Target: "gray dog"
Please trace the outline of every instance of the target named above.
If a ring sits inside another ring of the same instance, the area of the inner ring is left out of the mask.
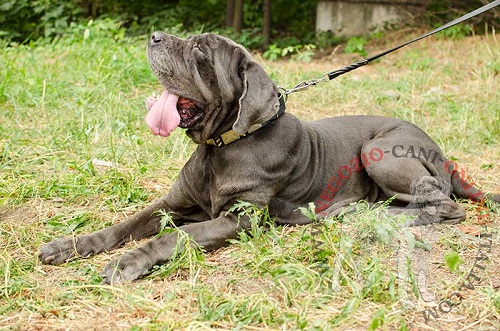
[[[206,251],[217,249],[250,225],[248,220],[228,211],[239,200],[250,202],[259,207],[267,206],[277,223],[297,225],[311,222],[296,209],[314,201],[318,217],[336,215],[361,199],[375,204],[394,196],[389,210],[395,213],[405,212],[414,217],[413,224],[456,223],[465,220],[465,210],[450,198],[451,193],[460,198],[469,198],[476,201],[486,198],[484,194],[465,180],[464,175],[454,162],[447,160],[429,136],[413,124],[393,118],[366,116],[345,116],[306,123],[284,112],[284,102],[276,87],[263,69],[244,48],[228,39],[212,34],[205,34],[183,39],[155,31],[148,44],[148,58],[153,71],[165,89],[159,99],[148,98],[147,103],[149,110],[146,121],[154,135],[167,136],[178,126],[186,128],[186,133],[198,146],[167,195],[124,222],[91,234],[55,240],[41,247],[39,257],[45,263],[58,265],[76,256],[89,256],[111,250],[124,243],[157,234],[160,229],[160,211],[169,212],[175,223]],[[134,280],[150,271],[154,265],[166,263],[172,255],[179,236],[175,233],[168,233],[151,240],[108,264],[102,273],[104,283],[115,283]],[[500,195],[490,195],[491,200],[500,201]]]

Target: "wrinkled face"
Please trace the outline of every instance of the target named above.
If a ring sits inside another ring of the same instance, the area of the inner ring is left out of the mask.
[[[197,143],[201,143],[216,133],[221,133],[231,128],[239,134],[243,134],[252,126],[263,122],[275,114],[279,106],[277,90],[267,75],[244,48],[228,39],[212,34],[203,34],[183,39],[160,32],[154,32],[149,41],[147,52],[150,65],[159,82],[163,85],[164,90],[159,98],[148,98],[146,103],[149,111],[145,119],[153,134],[167,136],[178,126],[188,129],[188,135]]]

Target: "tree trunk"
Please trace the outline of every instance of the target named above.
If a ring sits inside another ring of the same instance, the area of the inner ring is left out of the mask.
[[[272,1],[270,0],[265,0],[264,9],[263,33],[264,35],[264,47],[268,47],[270,43],[271,31],[271,12],[272,4],[271,6]]]
[[[243,17],[243,0],[234,0],[235,4],[234,5],[233,27],[235,32],[240,33],[242,29]]]
[[[226,27],[233,27],[234,14],[235,10],[235,0],[227,0],[226,11]]]

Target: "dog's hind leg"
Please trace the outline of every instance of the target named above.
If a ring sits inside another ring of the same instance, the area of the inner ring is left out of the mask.
[[[405,213],[416,217],[407,225],[421,225],[435,223],[458,223],[464,221],[466,215],[464,209],[450,198],[451,189],[450,180],[441,164],[432,164],[421,159],[413,157],[395,157],[387,153],[383,157],[379,155],[379,162],[368,162],[364,164],[366,172],[387,197],[396,196],[388,211],[393,214]],[[376,149],[380,151],[392,150],[394,143],[394,138],[385,137],[372,140],[363,146],[362,153],[368,153]],[[408,147],[411,143],[424,145],[428,144],[429,148],[438,148],[423,139],[416,142],[409,141]]]

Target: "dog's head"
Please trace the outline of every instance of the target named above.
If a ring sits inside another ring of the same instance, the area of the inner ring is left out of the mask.
[[[203,34],[183,39],[161,32],[154,32],[149,40],[147,51],[150,66],[164,88],[164,92],[158,100],[149,98],[147,104],[149,111],[146,120],[154,134],[168,136],[178,125],[188,129],[187,134],[197,143],[201,143],[213,136],[232,129],[238,134],[242,135],[254,126],[264,122],[276,114],[279,108],[278,92],[276,87],[262,68],[243,47],[226,38],[211,33]]]

